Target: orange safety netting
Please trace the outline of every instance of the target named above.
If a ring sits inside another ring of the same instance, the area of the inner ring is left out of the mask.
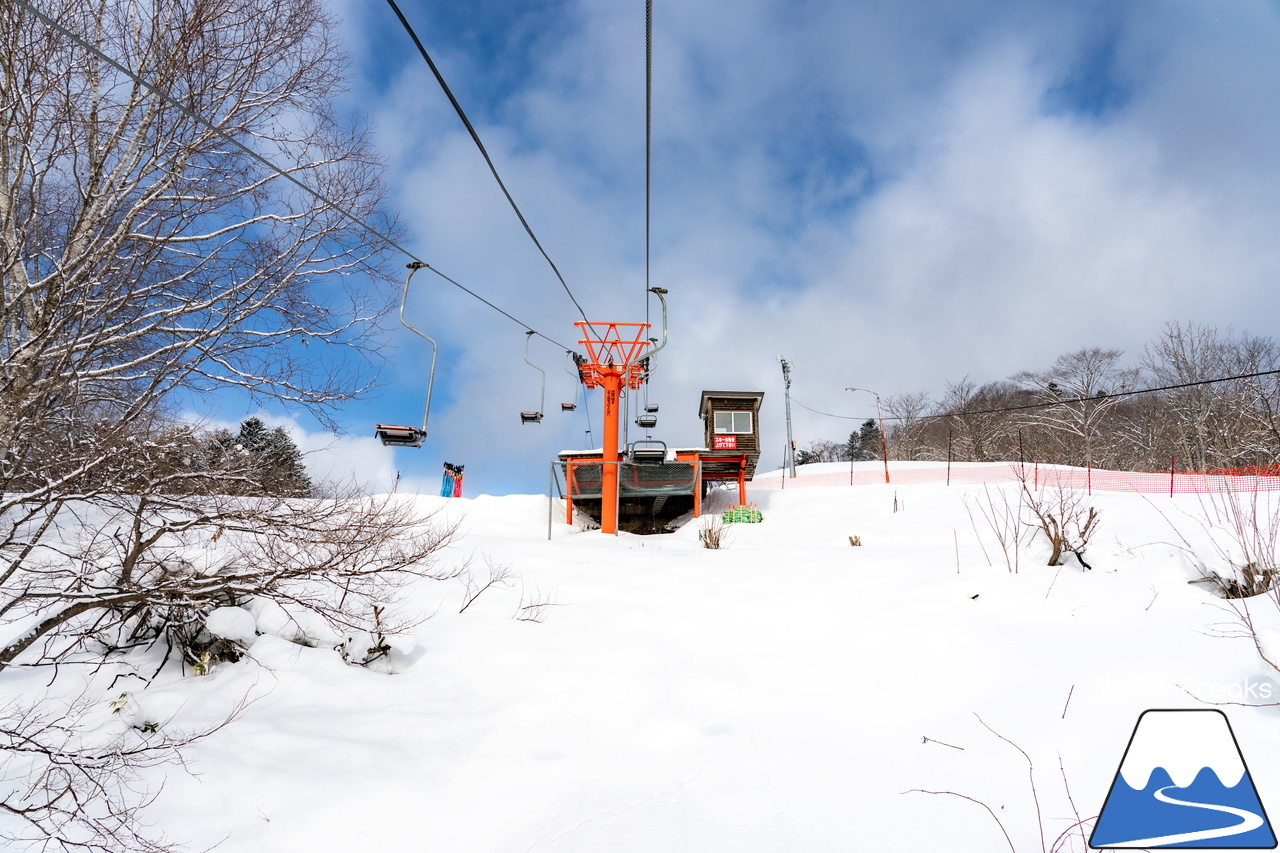
[[[1076,489],[1089,492],[1100,491],[1158,494],[1280,491],[1280,465],[1236,470],[1248,473],[1220,472],[1144,472],[1116,471],[1041,465],[1033,463],[966,463],[948,468],[944,465],[936,467],[897,467],[890,462],[890,485],[927,484],[973,485],[1015,483],[1024,479],[1032,488],[1047,487]],[[748,482],[748,490],[769,490],[794,488],[884,484],[884,469],[878,466],[859,466],[852,470],[803,473],[794,478],[777,473],[759,476]]]

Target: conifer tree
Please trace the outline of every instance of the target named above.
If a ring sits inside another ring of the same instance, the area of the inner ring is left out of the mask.
[[[874,419],[867,419],[857,431],[851,433],[846,444],[846,458],[855,461],[867,461],[879,458],[881,444],[879,427]]]

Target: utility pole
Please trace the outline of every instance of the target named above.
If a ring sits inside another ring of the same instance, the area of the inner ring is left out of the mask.
[[[784,389],[787,435],[787,458],[784,462],[784,467],[789,465],[790,477],[796,478],[795,461],[795,444],[792,433],[792,424],[789,391],[791,384],[790,373],[792,366],[780,353],[777,358],[782,368],[784,379]]]
[[[877,413],[878,427],[882,448],[882,457],[884,465],[885,479],[886,484],[890,482],[887,460],[887,444],[884,429],[880,395],[876,392],[862,388],[847,387],[844,391],[849,392],[861,391],[875,395],[877,403]]]

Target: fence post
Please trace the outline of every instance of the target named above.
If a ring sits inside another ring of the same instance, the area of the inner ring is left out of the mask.
[[[1171,456],[1170,479],[1170,497],[1173,498],[1174,494],[1174,479],[1176,460],[1176,456]]]
[[[947,469],[947,486],[950,486],[951,473],[952,451],[952,431],[948,430],[948,446]]]
[[[1087,491],[1090,497],[1092,493],[1091,488],[1091,460],[1087,460]]]

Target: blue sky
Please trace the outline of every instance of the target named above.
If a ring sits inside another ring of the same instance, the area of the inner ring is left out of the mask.
[[[670,336],[648,396],[662,407],[656,437],[678,446],[701,443],[701,389],[764,390],[764,466],[779,465],[784,439],[780,353],[795,363],[793,396],[811,407],[861,418],[875,413],[871,397],[842,393],[850,384],[888,394],[931,391],[968,374],[980,383],[1047,366],[1057,355],[1089,346],[1121,347],[1131,364],[1166,321],[1180,319],[1274,335],[1280,253],[1280,104],[1280,8],[1270,2],[817,2],[813,0],[716,0],[681,5],[655,0],[652,284],[670,289]],[[447,3],[398,0],[480,133],[526,217],[593,321],[644,320],[644,4],[597,0]],[[418,422],[430,350],[408,332],[394,332],[380,397],[343,409],[340,457],[374,487],[401,471],[410,487],[436,489],[443,460],[467,465],[467,494],[545,491],[548,463],[561,448],[584,446],[587,413],[561,414],[558,403],[573,398],[563,349],[535,337],[530,358],[548,370],[546,419],[522,427],[517,413],[537,405],[539,376],[522,361],[524,329],[424,272],[415,277],[410,313],[442,346],[429,441],[421,450],[385,450],[367,439],[375,421]],[[416,254],[553,339],[574,344],[576,311],[501,195],[486,166],[386,3],[333,0],[352,71],[344,108],[367,115],[390,169],[393,202]],[[796,440],[840,439],[851,424],[795,410]],[[307,446],[322,444],[317,425],[296,419]],[[599,396],[593,393],[591,418],[599,441]],[[229,405],[217,417],[232,421],[248,413]]]

